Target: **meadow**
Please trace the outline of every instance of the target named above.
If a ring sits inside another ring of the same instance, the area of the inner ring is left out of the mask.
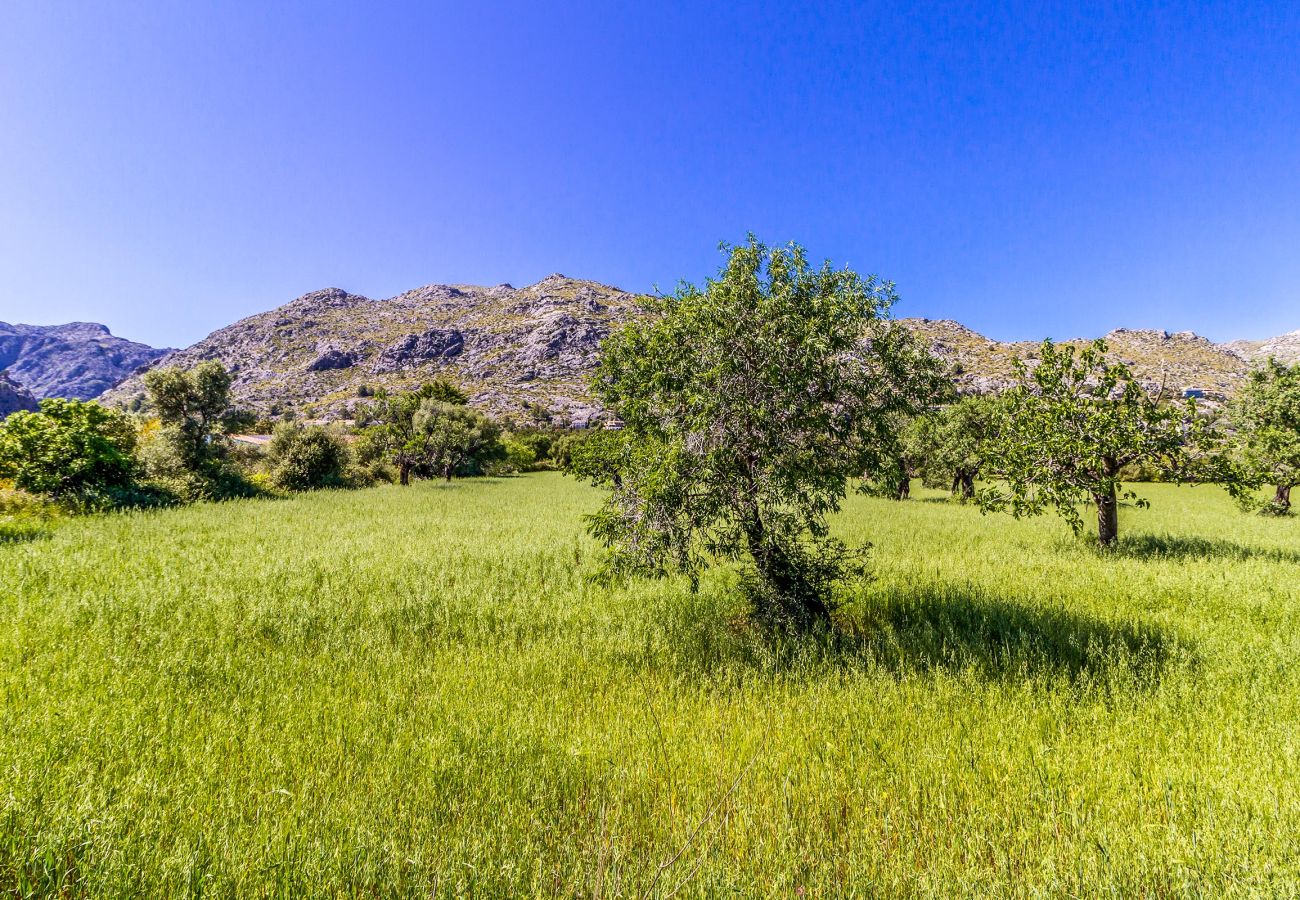
[[[717,897],[942,896],[1300,896],[1300,521],[1244,515],[1215,487],[1145,486],[1152,509],[1123,508],[1121,546],[1105,555],[1053,518],[1015,522],[920,491],[905,503],[854,496],[834,526],[846,539],[872,542],[872,575],[840,612],[838,636],[773,641],[747,626],[733,571],[714,569],[694,593],[683,579],[609,586],[593,579],[600,556],[581,523],[598,494],[556,473],[306,495],[63,520],[46,536],[0,543],[0,895]]]

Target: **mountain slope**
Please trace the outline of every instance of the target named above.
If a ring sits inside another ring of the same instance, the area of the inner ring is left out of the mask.
[[[1252,341],[1240,340],[1227,343],[1224,347],[1251,361],[1262,360],[1272,357],[1283,363],[1292,364],[1300,362],[1300,329],[1286,334],[1260,341]]]
[[[221,361],[234,375],[233,394],[240,404],[267,414],[293,408],[323,417],[342,416],[373,388],[403,389],[438,376],[449,376],[470,393],[473,404],[501,414],[536,405],[570,424],[585,424],[596,412],[585,381],[595,362],[598,345],[614,324],[635,313],[638,297],[605,285],[554,275],[521,290],[509,286],[430,285],[379,301],[334,288],[309,293],[277,309],[241,320],[212,334],[192,347],[168,355],[158,364],[190,367],[210,358]],[[143,393],[138,375],[106,394],[105,401],[129,404]]]
[[[343,417],[375,389],[404,390],[441,375],[452,378],[470,394],[472,404],[501,415],[541,407],[561,423],[584,425],[599,413],[587,387],[601,341],[615,325],[638,313],[644,298],[606,285],[554,275],[526,288],[431,284],[381,301],[334,288],[309,293],[273,310],[234,323],[186,349],[169,354],[158,363],[188,368],[208,359],[220,360],[233,374],[235,400],[246,408],[273,415],[292,410],[317,418]],[[1192,333],[1118,329],[1106,335],[1111,360],[1126,362],[1149,387],[1176,393],[1192,388],[1214,395],[1232,393],[1251,365],[1239,345],[1218,345]],[[950,320],[902,319],[927,346],[950,363],[960,384],[968,391],[996,391],[1013,384],[1016,356],[1033,363],[1038,342],[998,342]],[[144,395],[138,373],[104,395],[106,401],[131,406]]]
[[[0,369],[8,369],[10,376],[39,398],[56,397],[88,400],[112,387],[141,367],[149,365],[168,352],[114,336],[105,326],[94,323],[72,323],[55,326],[11,325],[0,321]]]
[[[0,419],[14,412],[21,410],[32,410],[36,408],[37,404],[36,398],[29,392],[11,380],[7,372],[0,370]]]
[[[1117,329],[1105,335],[1110,360],[1128,364],[1136,376],[1150,388],[1181,392],[1188,389],[1198,389],[1216,393],[1231,393],[1249,369],[1251,363],[1238,353],[1190,332],[1169,333],[1164,331]],[[1000,342],[986,337],[952,320],[904,319],[904,323],[936,353],[952,365],[959,383],[968,390],[985,392],[1004,389],[1014,382],[1016,356],[1031,362],[1037,357],[1038,342]],[[1089,343],[1081,338],[1060,342],[1081,347]]]

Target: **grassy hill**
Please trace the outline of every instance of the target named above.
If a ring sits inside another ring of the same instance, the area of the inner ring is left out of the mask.
[[[1127,537],[1116,555],[1103,557],[1053,519],[1018,522],[939,501],[932,493],[902,504],[856,497],[834,524],[844,537],[873,541],[874,578],[842,616],[843,642],[768,645],[740,624],[731,575],[716,571],[694,595],[681,580],[607,588],[591,583],[596,549],[581,529],[596,492],[554,475],[336,493],[69,521],[44,540],[0,546],[0,891],[19,895],[418,896],[951,896],[1284,896],[1300,881],[1300,521],[1243,516],[1214,488],[1144,487],[1154,508],[1121,512]]]

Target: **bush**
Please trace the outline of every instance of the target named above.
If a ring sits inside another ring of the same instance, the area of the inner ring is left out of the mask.
[[[11,479],[17,489],[81,506],[98,507],[112,505],[112,492],[130,487],[137,471],[133,455],[136,442],[135,428],[126,416],[95,403],[58,399],[42,400],[39,412],[19,411],[0,423],[0,477]]]
[[[346,474],[351,461],[351,451],[340,437],[324,428],[286,425],[277,428],[268,450],[268,460],[272,482],[278,487],[288,490],[307,490],[345,486]]]

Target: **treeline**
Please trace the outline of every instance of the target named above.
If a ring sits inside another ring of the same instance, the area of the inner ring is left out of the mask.
[[[46,399],[37,411],[18,411],[0,422],[0,520],[9,535],[25,533],[32,521],[64,514],[279,494],[326,488],[363,487],[386,481],[408,485],[412,479],[499,475],[563,465],[575,436],[551,429],[540,423],[499,422],[467,407],[467,396],[447,380],[436,381],[403,393],[374,392],[351,424],[271,423],[233,405],[230,374],[218,362],[206,362],[191,370],[161,368],[145,374],[146,402],[130,413],[89,401]],[[271,434],[263,446],[244,437],[252,431]]]
[[[610,491],[604,506],[590,518],[591,532],[609,548],[613,573],[690,576],[723,559],[746,562],[744,588],[758,620],[787,629],[828,622],[844,586],[861,572],[865,548],[849,548],[830,534],[828,520],[854,482],[865,492],[904,500],[915,477],[989,510],[1027,517],[1055,510],[1079,533],[1089,504],[1096,513],[1098,542],[1105,549],[1117,543],[1121,502],[1146,503],[1131,487],[1132,479],[1221,484],[1245,505],[1276,513],[1289,512],[1291,488],[1300,480],[1300,369],[1271,362],[1255,371],[1227,408],[1198,407],[1196,399],[1149,391],[1124,364],[1111,362],[1101,340],[1081,350],[1044,341],[1035,359],[1019,363],[1018,385],[995,397],[960,397],[938,358],[888,315],[896,297],[891,283],[843,269],[811,265],[800,246],[768,247],[752,237],[743,245],[724,248],[728,260],[715,278],[655,300],[644,317],[625,325],[606,340],[592,389],[626,428],[587,445],[575,457],[575,472]],[[1258,490],[1272,485],[1273,500],[1260,503]]]

